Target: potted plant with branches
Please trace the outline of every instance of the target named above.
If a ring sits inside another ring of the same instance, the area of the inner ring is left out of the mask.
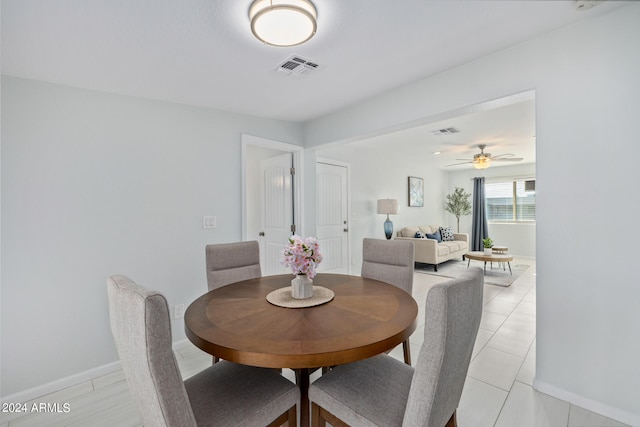
[[[450,213],[456,216],[457,222],[457,232],[460,232],[459,226],[460,216],[472,214],[471,213],[472,206],[470,200],[471,194],[465,192],[463,188],[456,187],[454,192],[446,196],[447,199],[445,203],[445,210]]]

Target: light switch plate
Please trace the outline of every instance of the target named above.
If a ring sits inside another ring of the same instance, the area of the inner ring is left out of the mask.
[[[210,228],[216,228],[216,217],[214,216],[204,216],[203,219],[203,228],[207,229]]]

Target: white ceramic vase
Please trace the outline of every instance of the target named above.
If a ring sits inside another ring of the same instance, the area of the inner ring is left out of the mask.
[[[296,299],[305,299],[313,297],[313,280],[309,278],[306,274],[300,274],[295,277],[291,282],[292,288],[292,297]]]
[[[492,248],[484,248],[484,254],[487,255],[491,255],[492,253]]]

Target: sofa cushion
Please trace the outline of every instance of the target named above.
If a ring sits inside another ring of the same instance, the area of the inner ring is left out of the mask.
[[[420,231],[421,231],[426,234],[429,233],[433,233],[432,227],[428,225],[423,225],[418,227]]]
[[[438,231],[434,231],[436,232],[432,234],[426,233],[426,238],[433,239],[437,240],[438,243],[442,242],[442,239],[439,230]]]
[[[418,231],[422,231],[416,226],[409,226],[401,229],[399,233],[400,233],[400,237],[415,237],[415,235]]]
[[[445,246],[449,249],[449,253],[455,252],[461,249],[463,249],[466,245],[463,244],[466,242],[458,241],[444,241],[438,246]]]
[[[426,233],[432,234],[439,230],[439,225],[421,225],[423,226],[419,226],[420,230]]]
[[[454,238],[453,233],[451,227],[440,227],[439,229],[442,239],[442,241],[454,241]]]
[[[451,251],[449,246],[442,244],[445,242],[438,244],[436,247],[437,256],[440,257],[445,257],[450,254]]]

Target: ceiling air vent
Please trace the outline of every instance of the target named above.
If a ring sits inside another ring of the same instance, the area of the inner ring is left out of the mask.
[[[459,130],[453,127],[448,127],[450,128],[446,128],[433,130],[430,132],[434,135],[448,135],[456,133],[460,132],[459,131]]]
[[[319,65],[315,62],[297,55],[292,55],[283,62],[278,65],[277,71],[286,75],[302,76],[311,72],[319,68]]]

